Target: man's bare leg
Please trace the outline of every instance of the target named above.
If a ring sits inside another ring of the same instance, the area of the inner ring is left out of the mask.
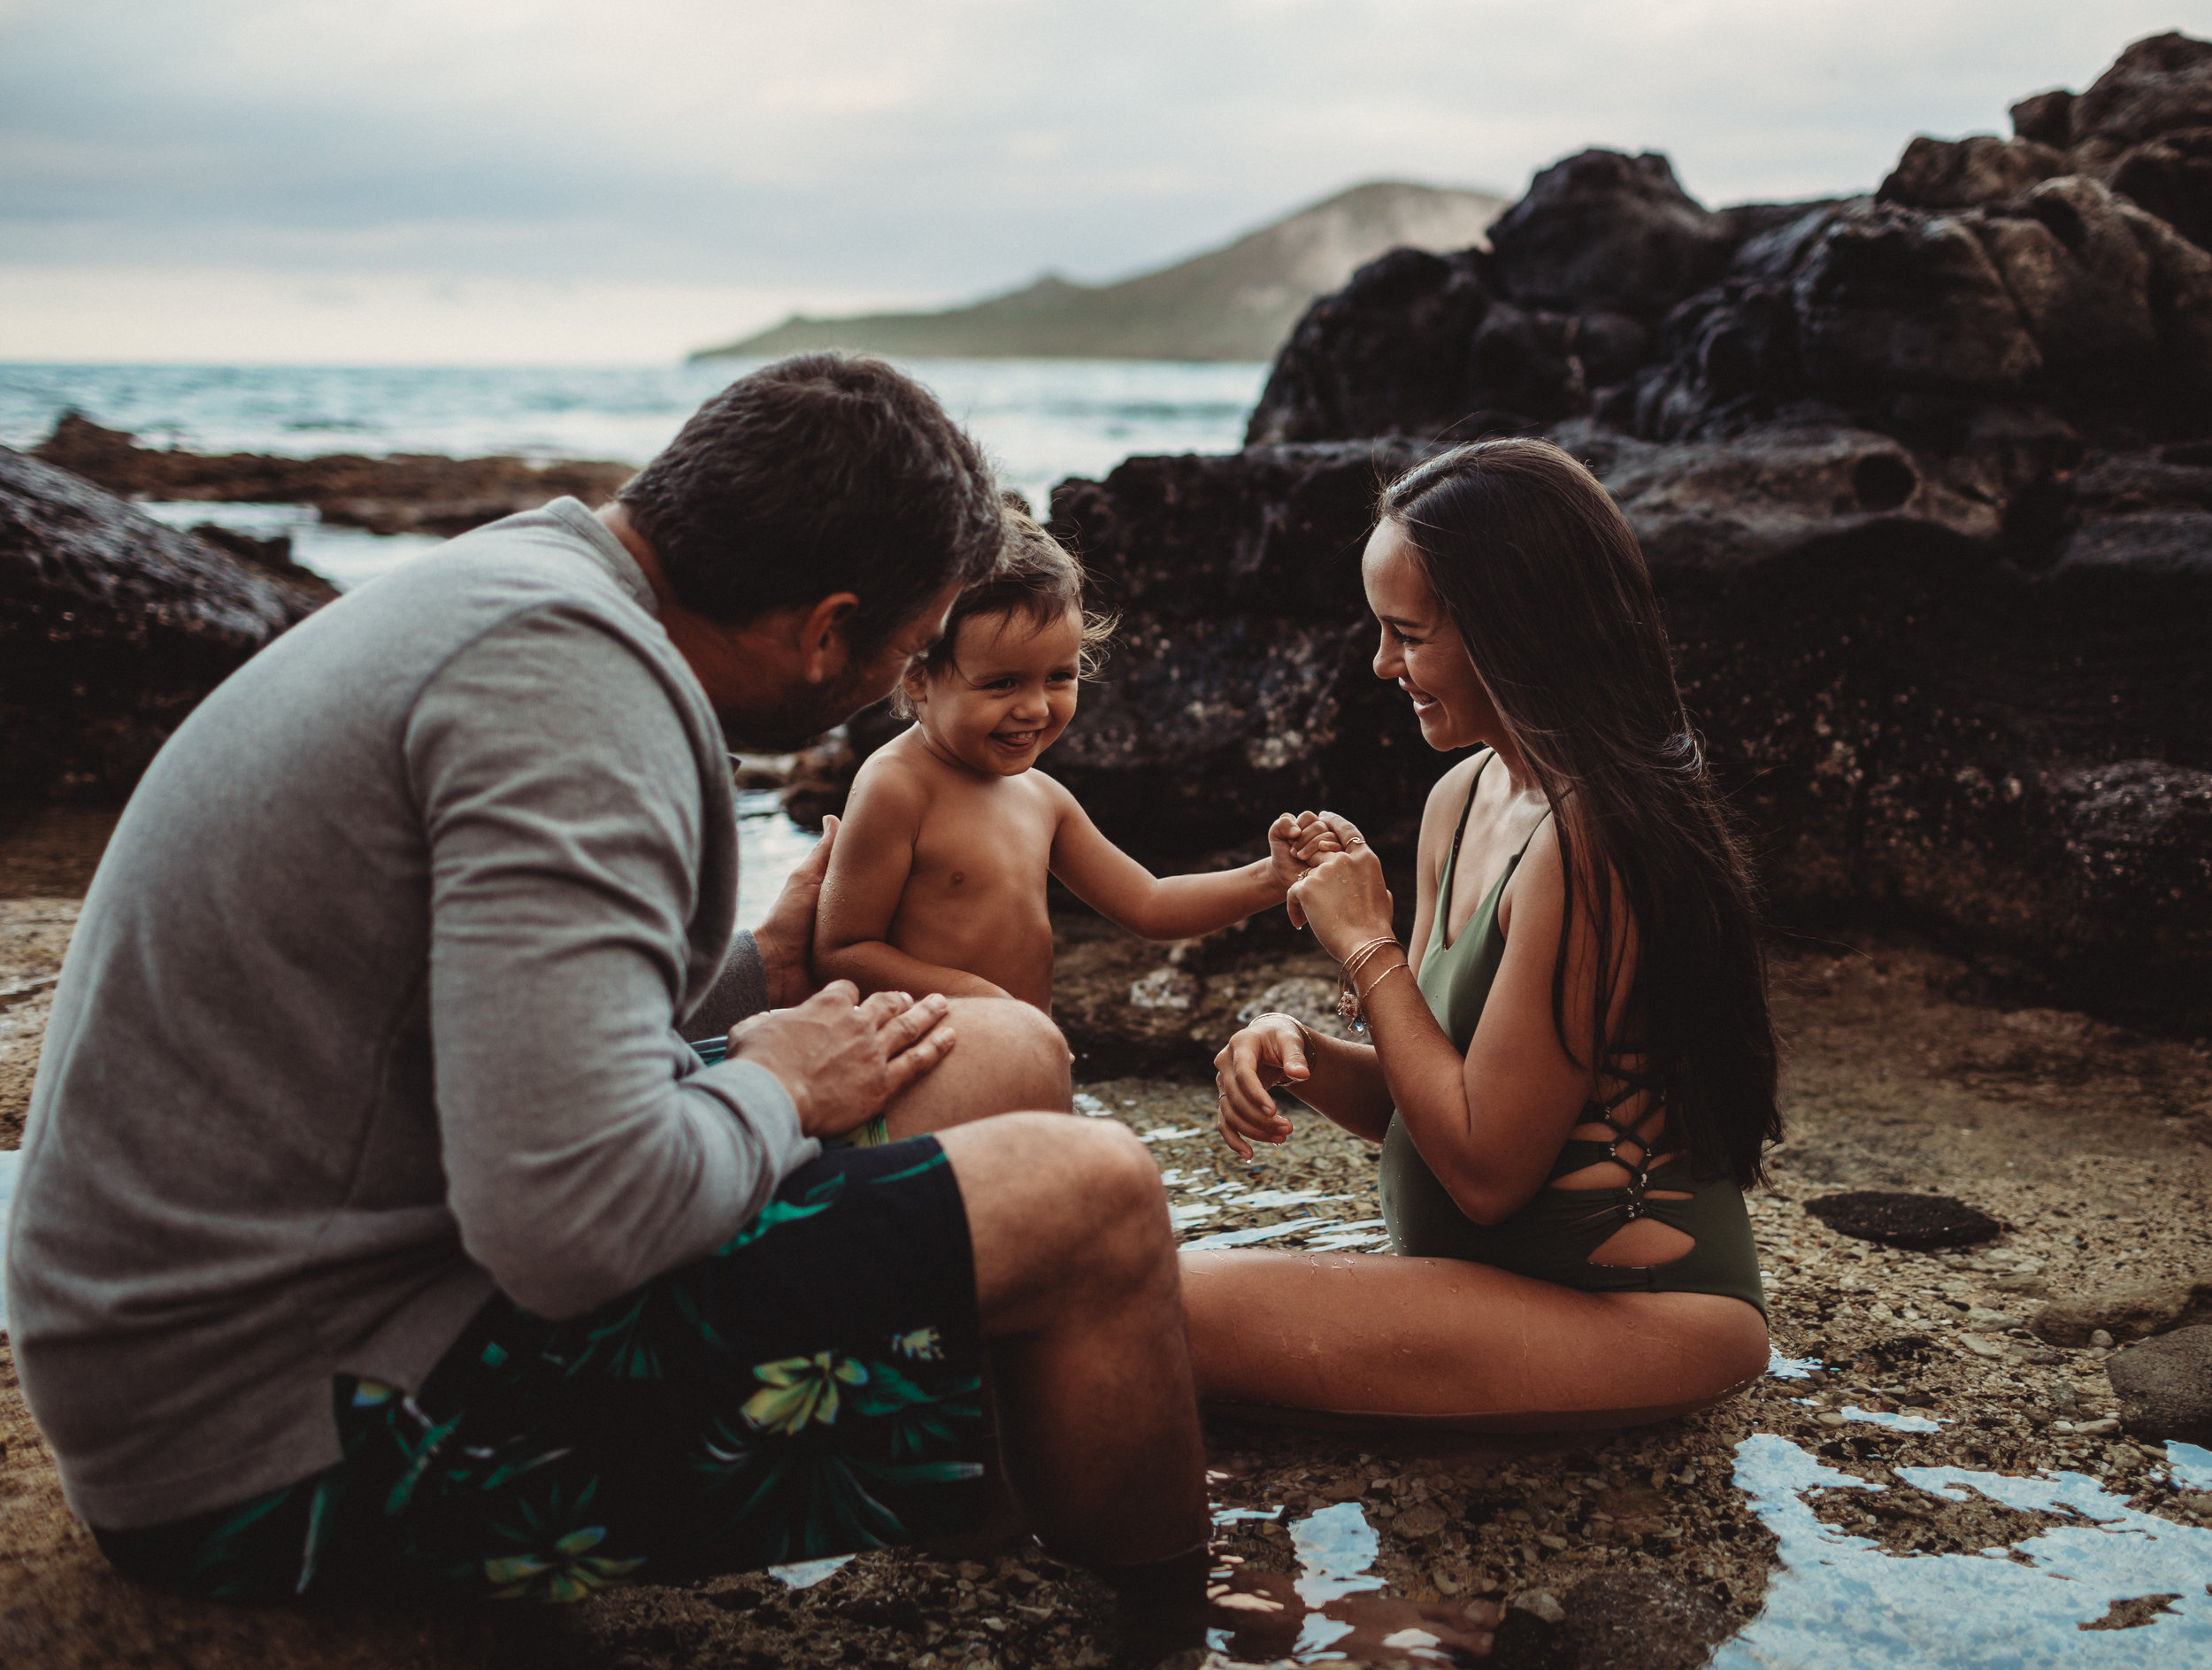
[[[1203,1548],[1208,1532],[1201,1432],[1180,1302],[1179,1269],[1158,1171],[1148,1151],[1119,1124],[1019,1112],[940,1132],[965,1204],[973,1252],[981,1328],[988,1343],[1002,1443],[1015,1491],[1039,1537],[1057,1553],[1097,1567],[1130,1567],[1175,1559]]]
[[[1007,998],[952,998],[947,1020],[957,1041],[944,1060],[890,1102],[886,1109],[888,1135],[897,1140],[1017,1110],[1069,1112],[1072,1106],[1070,1055],[1063,1035],[1048,1016],[1028,1004]]]

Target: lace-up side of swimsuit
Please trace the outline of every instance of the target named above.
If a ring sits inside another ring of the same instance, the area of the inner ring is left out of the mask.
[[[1420,1154],[1402,1117],[1394,1115],[1384,1145],[1380,1174],[1383,1212],[1394,1251],[1406,1255],[1460,1258],[1581,1289],[1715,1292],[1732,1296],[1765,1311],[1755,1244],[1740,1191],[1730,1179],[1697,1177],[1684,1153],[1659,1151],[1666,1136],[1664,1108],[1655,1098],[1632,1117],[1622,1112],[1655,1086],[1624,1062],[1605,1074],[1613,1094],[1591,1103],[1563,1146],[1545,1186],[1513,1217],[1495,1225],[1477,1224],[1462,1213]],[[1463,1053],[1469,1048],[1503,953],[1505,940],[1496,920],[1501,897],[1522,856],[1517,852],[1456,938],[1446,940],[1459,851],[1476,790],[1471,787],[1440,883],[1435,926],[1417,974],[1418,984],[1440,1025]]]

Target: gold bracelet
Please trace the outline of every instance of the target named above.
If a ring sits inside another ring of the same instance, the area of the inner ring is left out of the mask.
[[[1361,994],[1361,1001],[1363,1008],[1374,991],[1389,978],[1390,974],[1402,970],[1409,970],[1409,961],[1402,961],[1399,964],[1392,966]]]
[[[1356,983],[1357,973],[1386,947],[1397,948],[1394,936],[1386,935],[1369,942],[1356,949],[1340,968],[1339,992],[1335,1007],[1337,1014],[1355,1035],[1364,1035],[1368,1029],[1363,1012],[1363,1003]]]
[[[1348,955],[1341,966],[1345,974],[1356,981],[1358,973],[1371,958],[1386,947],[1394,947],[1397,943],[1394,935],[1385,935],[1363,943]]]

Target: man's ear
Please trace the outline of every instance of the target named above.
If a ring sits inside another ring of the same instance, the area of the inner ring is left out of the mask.
[[[849,592],[838,592],[825,596],[803,616],[797,644],[802,673],[808,683],[823,683],[842,672],[851,654],[845,630],[860,606],[857,596]]]

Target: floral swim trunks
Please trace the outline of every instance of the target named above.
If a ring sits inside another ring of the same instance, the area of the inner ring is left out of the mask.
[[[339,1377],[333,1397],[344,1459],[323,1473],[229,1507],[138,1530],[95,1532],[104,1553],[125,1574],[173,1594],[250,1602],[388,1600],[400,1594],[571,1601],[623,1579],[663,1582],[936,1537],[976,1528],[988,1513],[994,1440],[983,1405],[972,1253],[957,1183],[937,1141],[926,1135],[882,1146],[830,1149],[785,1180],[768,1205],[719,1250],[580,1317],[549,1322],[497,1297],[484,1307],[413,1397],[375,1381]]]

